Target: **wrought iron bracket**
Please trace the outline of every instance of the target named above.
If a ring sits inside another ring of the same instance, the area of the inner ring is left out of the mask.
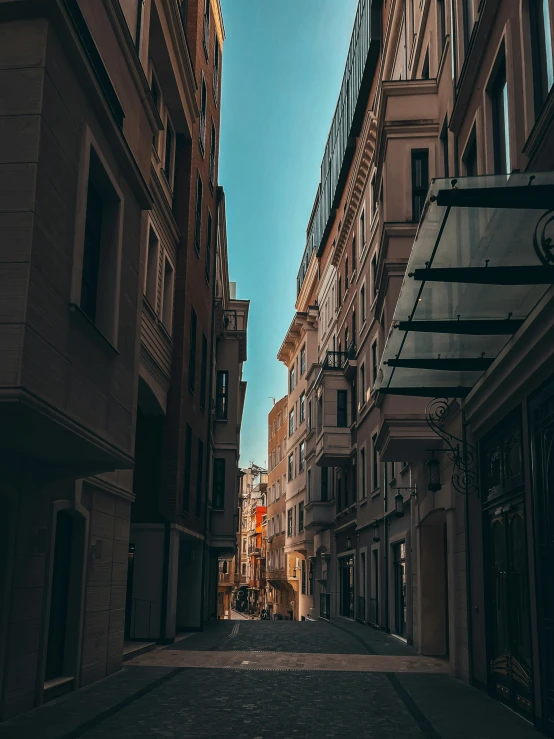
[[[447,448],[432,450],[436,453],[444,453],[453,464],[452,485],[457,492],[465,495],[478,489],[478,480],[476,471],[477,457],[477,451],[475,447],[467,442],[464,425],[462,438],[448,432],[445,428],[451,408],[447,398],[436,398],[428,403],[425,415],[428,426],[445,444]]]

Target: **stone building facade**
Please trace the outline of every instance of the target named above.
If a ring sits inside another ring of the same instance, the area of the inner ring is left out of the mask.
[[[198,628],[217,611],[218,557],[233,548],[238,485],[238,441],[245,389],[240,370],[246,357],[247,301],[236,301],[227,277],[224,198],[217,181],[220,84],[224,29],[217,0],[93,2],[89,0],[50,0],[39,4],[23,0],[0,7],[0,92],[5,146],[0,153],[0,179],[7,184],[0,208],[0,269],[5,309],[0,320],[0,398],[2,419],[0,593],[0,718],[8,717],[115,672],[122,667],[125,639],[172,641],[178,628]],[[232,435],[214,433],[211,409],[222,396],[219,371],[229,372],[226,402]],[[216,303],[221,314],[232,311],[235,322],[216,321]]]
[[[385,630],[414,645],[421,653],[446,657],[455,676],[481,687],[552,735],[553,718],[549,556],[553,549],[547,523],[552,517],[552,291],[551,218],[552,168],[553,8],[551,2],[466,1],[409,3],[360,0],[339,99],[322,165],[322,173],[297,282],[297,312],[306,298],[317,307],[318,355],[308,375],[307,400],[317,410],[307,439],[308,470],[318,481],[307,522],[314,534],[314,613],[319,616],[351,618]]]

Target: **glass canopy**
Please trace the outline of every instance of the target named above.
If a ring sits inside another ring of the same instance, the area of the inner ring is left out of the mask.
[[[433,180],[415,239],[382,358],[375,389],[394,394],[464,397],[514,334],[554,281],[554,172],[545,172]]]

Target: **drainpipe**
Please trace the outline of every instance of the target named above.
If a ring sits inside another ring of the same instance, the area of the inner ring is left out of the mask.
[[[471,587],[470,564],[471,559],[470,554],[469,510],[469,482],[467,474],[465,477],[465,499],[464,510],[465,544],[466,584],[466,600],[468,648],[468,678],[470,686],[473,682],[473,664],[472,641],[472,606]],[[462,433],[463,453],[465,458],[467,450],[467,426],[465,408],[462,406]]]
[[[389,560],[388,552],[389,548],[388,543],[388,526],[387,513],[388,511],[387,490],[385,485],[384,494],[384,515],[383,519],[384,527],[384,588],[385,614],[385,632],[390,633],[389,614],[389,581],[388,558]]]
[[[451,43],[451,50],[452,60],[451,64],[452,72],[453,98],[453,109],[455,105],[457,97],[457,64],[456,55],[457,49],[454,10],[454,4],[453,0],[450,0],[451,35],[450,33]],[[454,133],[454,176],[459,177],[458,141],[458,136]]]
[[[217,237],[219,225],[219,207],[217,207],[221,201],[221,188],[217,185],[216,194],[215,245],[213,252],[212,292],[211,339],[210,363],[209,368],[209,378],[207,424],[206,465],[205,483],[204,532],[201,563],[202,570],[201,575],[200,627],[203,631],[206,584],[205,580],[206,572],[206,565],[209,554],[207,543],[208,533],[209,491],[209,464],[211,446],[210,444],[212,416],[211,401],[212,403],[214,365],[215,357],[215,314],[216,286],[217,244]],[[217,609],[217,594],[216,596],[216,611]]]

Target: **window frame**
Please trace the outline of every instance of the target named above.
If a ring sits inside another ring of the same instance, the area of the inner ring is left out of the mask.
[[[216,379],[216,387],[215,410],[216,420],[221,421],[228,421],[229,391],[229,370],[217,370]]]

